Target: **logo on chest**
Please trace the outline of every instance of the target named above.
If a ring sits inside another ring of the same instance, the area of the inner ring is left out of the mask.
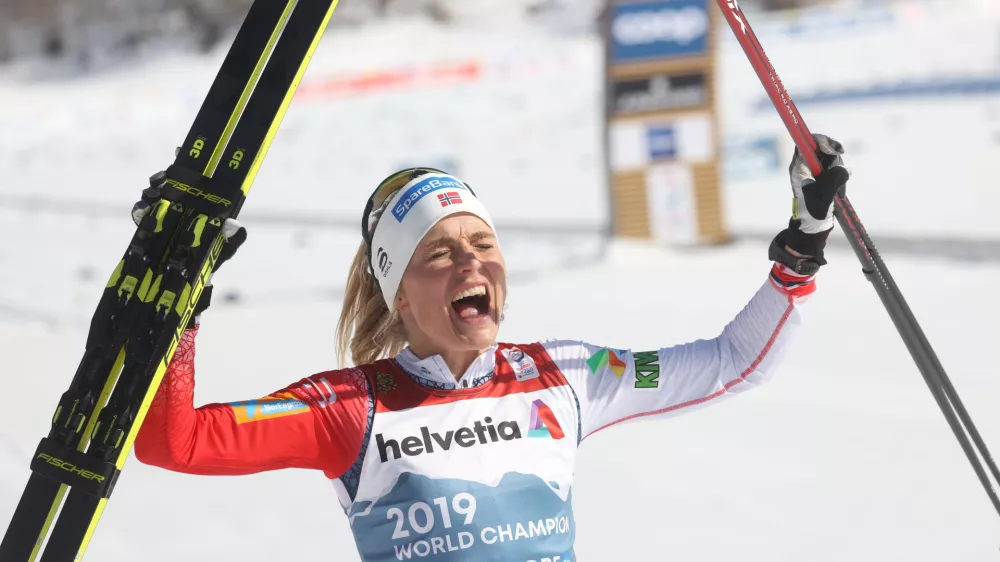
[[[503,350],[502,354],[513,369],[517,381],[522,382],[532,379],[538,378],[540,374],[532,358],[516,347]]]
[[[397,439],[386,439],[382,433],[376,434],[375,438],[380,458],[383,463],[400,459],[403,455],[411,457],[434,453],[438,451],[448,451],[455,447],[468,448],[503,441],[512,441],[524,438],[542,438],[561,439],[565,436],[561,427],[552,411],[540,398],[532,403],[527,435],[523,432],[517,420],[502,421],[495,424],[491,417],[486,417],[481,421],[477,420],[471,427],[462,427],[441,432],[431,432],[428,426],[420,426],[420,434]]]

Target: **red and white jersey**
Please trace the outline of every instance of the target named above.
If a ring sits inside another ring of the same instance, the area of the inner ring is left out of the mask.
[[[814,290],[813,278],[799,277],[776,265],[770,278],[717,338],[646,351],[616,349],[575,341],[555,340],[526,344],[499,343],[483,354],[457,379],[438,356],[420,359],[407,350],[394,358],[359,367],[316,374],[268,396],[254,400],[193,407],[194,329],[186,334],[136,440],[136,455],[143,462],[195,474],[244,474],[289,467],[320,469],[330,478],[351,525],[361,557],[367,562],[411,559],[572,561],[575,529],[571,506],[575,451],[586,437],[612,425],[687,411],[757,386],[773,371],[800,320],[799,301]]]

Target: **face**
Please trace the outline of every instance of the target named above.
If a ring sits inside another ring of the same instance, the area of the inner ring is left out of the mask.
[[[477,216],[467,213],[460,213],[443,218],[426,234],[413,255],[403,275],[396,305],[403,319],[412,349],[432,353],[485,350],[495,342],[505,297],[506,283],[506,266],[492,229]]]

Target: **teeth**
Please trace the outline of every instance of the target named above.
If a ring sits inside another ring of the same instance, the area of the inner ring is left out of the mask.
[[[473,287],[465,290],[455,295],[452,302],[465,298],[473,296],[482,295],[486,295],[486,285],[481,285],[479,286]]]

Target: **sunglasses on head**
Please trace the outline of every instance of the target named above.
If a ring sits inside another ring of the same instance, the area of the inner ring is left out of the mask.
[[[445,174],[448,173],[438,169],[427,167],[415,167],[399,171],[385,178],[374,191],[366,204],[362,218],[362,235],[367,247],[368,269],[378,283],[377,277],[371,267],[372,241],[372,230],[369,225],[372,211],[382,206],[394,193],[413,180],[428,173]],[[474,192],[468,184],[463,182],[467,189],[475,196]]]

